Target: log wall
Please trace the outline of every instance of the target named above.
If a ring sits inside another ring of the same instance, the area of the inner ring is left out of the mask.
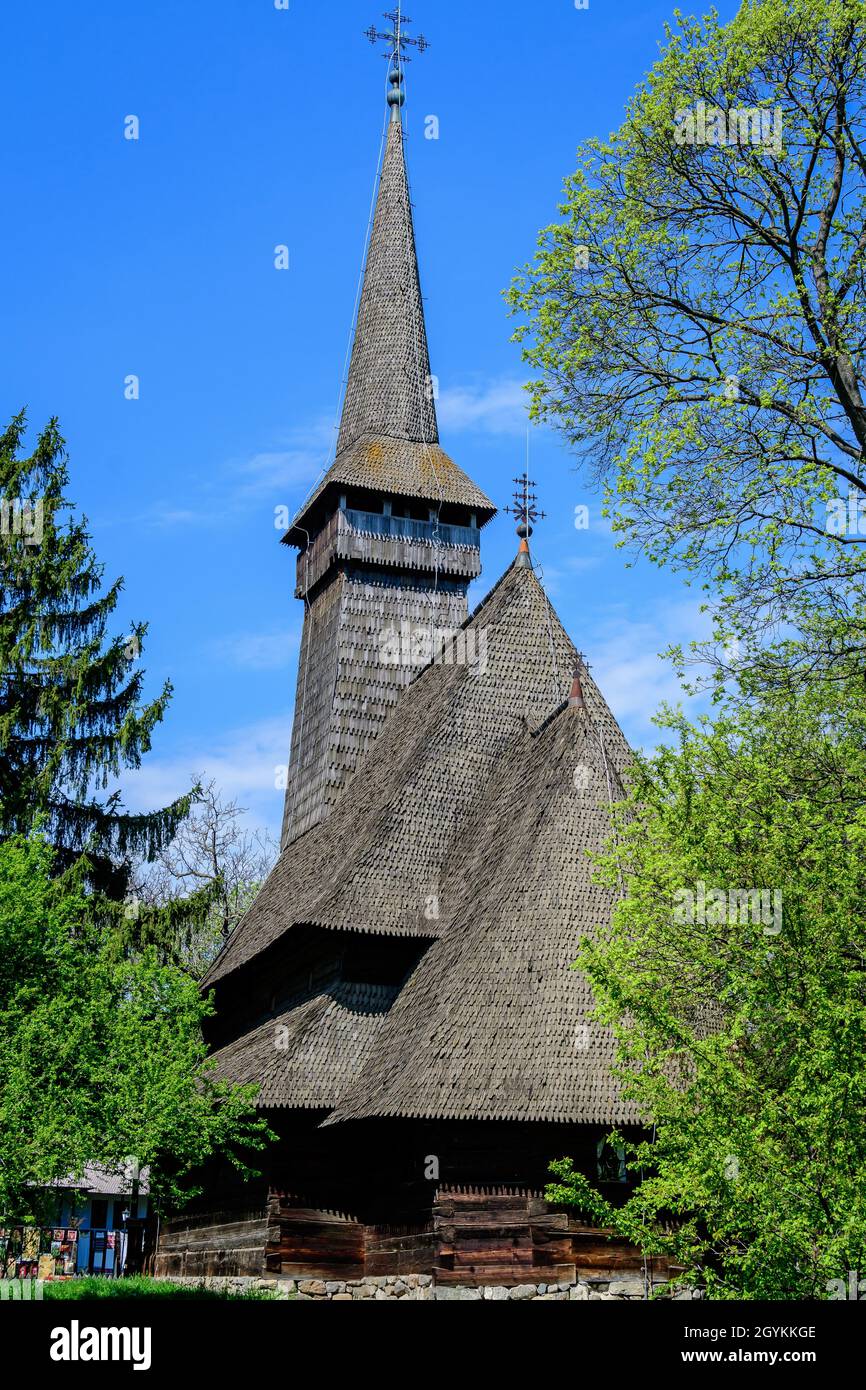
[[[545,1133],[540,1127],[393,1123],[320,1129],[321,1114],[283,1118],[283,1140],[272,1163],[270,1191],[244,1210],[239,1193],[233,1206],[181,1217],[163,1227],[155,1270],[165,1276],[245,1275],[342,1281],[399,1274],[432,1275],[439,1286],[479,1285],[500,1286],[622,1278],[641,1274],[642,1252],[589,1225],[572,1212],[552,1207],[542,1196],[548,1159],[570,1152],[588,1172],[597,1136],[587,1131]],[[444,1171],[437,1181],[424,1182],[419,1166],[424,1156],[438,1154]],[[666,1273],[656,1261],[656,1279]]]
[[[153,1271],[159,1277],[258,1276],[262,1274],[264,1251],[268,1237],[268,1215],[266,1210],[256,1209],[243,1212],[213,1212],[177,1218],[162,1225]]]

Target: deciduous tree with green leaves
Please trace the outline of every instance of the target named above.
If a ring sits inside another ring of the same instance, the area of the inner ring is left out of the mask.
[[[576,1206],[654,1255],[668,1257],[713,1298],[819,1299],[834,1295],[851,1270],[866,1276],[866,704],[862,692],[814,681],[795,698],[777,690],[734,703],[714,720],[695,725],[672,713],[664,721],[677,743],[637,762],[628,800],[615,810],[615,833],[598,872],[611,889],[625,887],[610,929],[583,943],[577,964],[592,982],[600,1016],[616,1034],[620,1082],[648,1125],[641,1142],[620,1135],[632,1176],[641,1180],[624,1206],[613,1208],[567,1158],[555,1163],[551,1198]]]
[[[631,101],[619,131],[580,147],[577,170],[566,180],[559,221],[542,232],[536,258],[514,281],[509,298],[527,360],[538,374],[531,387],[534,414],[558,426],[594,477],[603,481],[618,535],[641,552],[704,578],[719,606],[719,637],[739,639],[738,657],[762,663],[767,679],[832,670],[845,680],[866,665],[866,404],[866,6],[862,0],[746,0],[733,22],[676,18],[658,60]],[[809,646],[774,653],[771,640],[791,625],[810,628]],[[720,655],[720,671],[729,676],[731,663]]]
[[[162,963],[153,947],[120,958],[100,923],[93,919],[93,896],[87,887],[88,865],[82,860],[58,874],[53,849],[37,834],[10,837],[0,845],[0,1214],[19,1219],[38,1212],[47,1185],[58,1179],[81,1175],[86,1164],[96,1163],[119,1172],[129,1154],[150,1167],[151,1189],[160,1200],[175,1205],[195,1191],[193,1173],[215,1153],[228,1155],[243,1172],[267,1139],[267,1126],[253,1111],[254,1087],[239,1088],[210,1078],[201,1027],[211,1009],[187,971]]]

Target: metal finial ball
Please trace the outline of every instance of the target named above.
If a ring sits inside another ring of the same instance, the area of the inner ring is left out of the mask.
[[[516,529],[516,533],[520,539],[527,539],[533,534],[533,529],[531,525],[520,523]]]
[[[394,89],[388,93],[387,101],[390,106],[403,106],[405,102],[405,93],[400,89]]]
[[[394,66],[389,73],[389,81],[392,85],[396,85],[402,82],[403,78],[401,70]]]

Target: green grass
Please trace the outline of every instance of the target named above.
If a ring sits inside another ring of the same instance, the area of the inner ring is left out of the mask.
[[[241,1293],[229,1293],[214,1289],[198,1288],[142,1276],[133,1276],[124,1278],[81,1277],[63,1281],[46,1281],[43,1287],[43,1298],[48,1300],[128,1299],[157,1301],[170,1300],[201,1301],[205,1300],[266,1301],[275,1297],[270,1291],[257,1289]]]

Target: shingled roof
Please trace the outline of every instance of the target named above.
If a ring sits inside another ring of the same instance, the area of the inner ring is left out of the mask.
[[[301,507],[294,525],[303,521],[320,496],[332,485],[389,491],[405,497],[465,505],[477,509],[483,523],[497,508],[440,447],[405,159],[402,124],[396,113],[389,123],[345,395],[335,461]],[[299,544],[300,534],[290,530],[285,539]]]
[[[487,496],[457,465],[437,443],[432,445],[374,435],[365,435],[340,455],[305,502],[292,527],[303,521],[319,498],[332,485],[394,494],[402,497],[425,500],[435,504],[441,501],[476,509],[482,526],[497,510]],[[301,533],[290,529],[285,538],[289,544],[297,544]]]
[[[370,239],[337,448],[339,455],[365,434],[378,434],[435,445],[439,437],[434,398],[430,385],[430,365],[404,150],[403,127],[399,117],[389,122]]]
[[[431,937],[439,934],[440,926],[425,915],[428,897],[435,892],[449,847],[478,802],[516,730],[537,726],[569,691],[575,651],[532,570],[513,564],[464,626],[479,650],[486,641],[485,670],[477,663],[429,665],[405,691],[330,817],[286,847],[252,906],[203,981],[210,985],[259,953],[294,925],[307,924],[350,931]],[[589,696],[612,732],[616,726],[590,681]]]
[[[371,1052],[373,1041],[395,996],[396,987],[335,981],[332,985],[282,1011],[211,1055],[212,1075],[239,1084],[259,1084],[258,1103],[267,1108],[289,1104],[296,1108],[331,1109],[345,1090],[347,1077],[357,1074]]]
[[[632,1106],[620,1100],[612,1074],[615,1045],[611,1032],[590,1019],[594,1001],[586,979],[571,967],[579,940],[609,921],[613,896],[593,882],[589,852],[600,850],[608,833],[608,777],[619,795],[623,746],[608,738],[603,748],[590,713],[566,706],[536,735],[517,736],[450,861],[443,897],[449,928],[422,959],[375,1037],[367,1063],[326,1123],[376,1116],[629,1124],[640,1118]]]
[[[630,758],[626,742],[590,676],[584,677],[585,710],[567,707],[576,653],[531,568],[519,559],[504,575],[465,626],[486,641],[486,665],[429,665],[409,687],[329,818],[286,848],[253,905],[204,981],[220,982],[300,926],[434,941],[390,1007],[370,1007],[350,981],[302,1000],[215,1054],[218,1072],[234,1080],[258,1080],[264,1105],[337,1107],[334,1121],[378,1114],[623,1121],[631,1114],[617,1104],[609,1072],[613,1040],[593,1024],[583,1033],[589,1001],[587,984],[569,968],[581,935],[609,917],[610,899],[591,882],[586,850],[599,847],[607,830],[608,784],[615,794]],[[274,1047],[274,1028],[285,1028],[283,1048]]]

